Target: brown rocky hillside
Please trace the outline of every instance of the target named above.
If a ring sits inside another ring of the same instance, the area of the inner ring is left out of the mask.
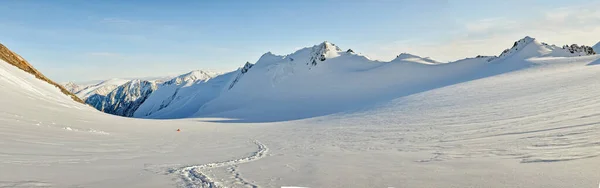
[[[17,54],[8,49],[7,47],[1,44],[0,45],[0,59],[1,59],[12,65],[17,67],[22,70],[27,72],[33,75],[37,78],[55,86],[60,89],[63,93],[69,96],[74,100],[81,103],[85,104],[83,101],[73,94],[71,93],[62,86],[49,79],[46,77],[27,62],[27,61]]]

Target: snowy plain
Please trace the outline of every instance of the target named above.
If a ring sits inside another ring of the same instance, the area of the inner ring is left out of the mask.
[[[296,76],[280,73],[289,65],[281,63],[262,64],[272,69],[257,69],[267,72],[251,71],[242,79],[255,81],[251,85],[242,80],[231,90],[199,110],[195,118],[160,120],[126,118],[105,114],[73,101],[52,86],[4,62],[0,64],[0,187],[272,187],[291,186],[314,187],[596,187],[600,179],[600,142],[598,138],[600,131],[600,56],[556,57],[539,44],[528,41],[522,49],[490,63],[487,59],[466,59],[453,64],[393,63],[366,66],[346,61],[344,55],[328,54],[328,59],[312,70],[328,72],[311,76],[321,85],[302,86],[301,78],[310,74],[296,71]],[[262,75],[271,75],[286,84],[270,88],[273,79],[264,80]],[[278,116],[260,115],[259,110]],[[299,85],[310,90],[303,92],[297,89]],[[359,104],[343,105],[356,99]],[[341,71],[354,74],[338,74],[330,71]],[[247,98],[237,98],[242,91]],[[369,68],[368,76],[361,73]],[[283,80],[276,76],[289,76]],[[249,89],[257,85],[265,87]],[[270,104],[256,104],[266,101]],[[299,56],[293,61],[301,61]]]

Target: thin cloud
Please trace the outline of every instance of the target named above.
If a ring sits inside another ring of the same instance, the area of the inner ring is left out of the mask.
[[[118,53],[108,52],[90,52],[85,54],[88,56],[101,57],[122,57],[122,55]]]
[[[109,27],[115,29],[129,30],[140,31],[157,31],[157,30],[165,32],[175,32],[180,31],[181,27],[180,25],[176,25],[165,23],[161,23],[152,21],[142,20],[132,20],[121,18],[117,18],[111,17],[109,18],[103,18],[99,20],[99,23],[103,24],[104,26]]]
[[[467,32],[472,34],[475,33],[486,33],[491,31],[504,30],[513,29],[516,27],[517,23],[516,21],[510,20],[506,18],[487,18],[489,19],[476,20],[478,21],[470,22],[465,24],[465,28]]]
[[[127,20],[119,18],[105,18],[101,19],[102,24],[103,23],[112,24],[129,24],[136,23],[130,20]]]
[[[451,61],[478,55],[497,55],[505,49],[511,46],[513,42],[526,36],[534,37],[543,42],[559,45],[572,44],[595,45],[600,39],[600,9],[600,3],[592,3],[590,4],[543,11],[537,13],[529,19],[487,18],[463,23],[463,30],[442,40],[433,41],[426,39],[418,39],[399,41],[373,47],[373,52],[364,52],[377,59],[389,60],[399,53],[403,52],[407,52],[423,56],[432,56],[433,59],[444,61]]]

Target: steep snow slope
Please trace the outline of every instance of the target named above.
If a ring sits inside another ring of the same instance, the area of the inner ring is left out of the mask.
[[[33,75],[37,78],[56,87],[64,94],[70,96],[74,100],[81,103],[85,103],[82,100],[66,89],[61,85],[49,79],[36,69],[23,58],[19,55],[9,49],[5,45],[0,44],[0,58],[3,62],[14,66],[21,70],[22,70]]]
[[[597,44],[592,47],[597,54],[600,54],[600,42],[597,43]]]
[[[145,118],[170,119],[175,118],[182,118],[189,117],[195,113],[199,108],[207,102],[216,98],[223,92],[234,86],[237,80],[241,79],[246,72],[252,67],[252,64],[246,62],[246,65],[235,71],[219,75],[212,73],[205,79],[194,80],[193,82],[184,82],[184,84],[173,84],[161,86],[157,91],[153,93],[147,101],[143,103],[141,107],[135,112],[134,117]]]
[[[60,89],[54,86],[36,78],[36,77],[21,70],[9,64],[2,60],[0,60],[0,85],[4,93],[11,94],[5,96],[8,100],[17,96],[22,96],[17,98],[26,98],[31,104],[39,103],[41,108],[45,103],[58,104],[64,107],[82,109],[87,107],[82,104],[74,103],[72,99],[66,95],[63,94]],[[10,103],[2,103],[3,109],[10,108],[20,108],[20,105],[9,105]],[[26,102],[24,101],[14,101],[17,102]]]

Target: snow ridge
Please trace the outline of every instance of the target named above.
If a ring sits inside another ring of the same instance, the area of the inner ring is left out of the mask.
[[[242,77],[245,73],[246,74],[253,66],[254,65],[248,62],[243,66],[243,67],[239,69],[239,73],[238,74],[235,78],[230,84],[228,89],[232,89],[235,85]]]
[[[423,64],[431,64],[429,65],[436,64],[441,64],[441,62],[436,61],[428,57],[422,57],[415,55],[407,53],[402,53],[399,55],[394,59],[390,62],[411,62]]]

